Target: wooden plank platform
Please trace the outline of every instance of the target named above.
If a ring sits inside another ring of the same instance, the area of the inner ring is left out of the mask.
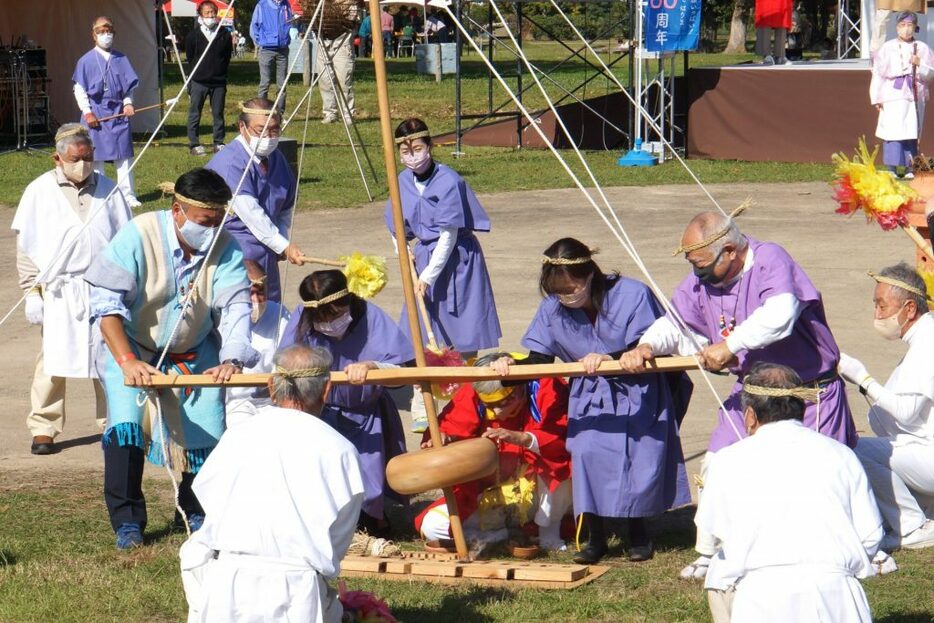
[[[572,589],[592,581],[606,572],[610,567],[545,563],[529,561],[494,560],[468,562],[426,558],[407,558],[379,559],[370,557],[346,556],[341,565],[341,577],[365,577],[392,580],[422,581],[447,584],[463,584],[468,583],[506,587],[530,587],[546,589]],[[406,556],[417,553],[405,552]]]

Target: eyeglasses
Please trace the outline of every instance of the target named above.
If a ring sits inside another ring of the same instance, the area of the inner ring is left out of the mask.
[[[266,127],[265,132],[265,136],[275,138],[281,137],[281,128]],[[257,137],[264,135],[263,127],[254,128],[252,127],[247,128],[251,134]]]

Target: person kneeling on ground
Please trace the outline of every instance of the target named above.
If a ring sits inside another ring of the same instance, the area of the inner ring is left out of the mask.
[[[870,609],[858,579],[874,575],[871,560],[882,538],[882,521],[866,475],[853,450],[803,425],[806,400],[814,400],[820,390],[803,386],[800,376],[787,366],[758,362],[745,377],[741,397],[745,427],[749,437],[719,451],[717,459],[709,465],[695,520],[698,528],[713,536],[719,546],[705,579],[714,623],[825,622],[870,622]]]
[[[351,542],[364,495],[359,456],[353,445],[319,418],[328,392],[331,357],[327,350],[296,344],[277,351],[274,371],[268,385],[273,405],[261,408],[256,415],[227,432],[200,471],[192,486],[207,515],[203,525],[180,549],[182,576],[189,607],[188,623],[214,621],[313,621],[332,623],[341,621],[342,607],[326,580],[338,576],[340,563]]]
[[[467,537],[475,547],[507,539],[510,528],[520,528],[534,522],[538,529],[539,545],[545,550],[566,550],[559,533],[562,519],[571,508],[570,456],[565,446],[567,430],[568,390],[566,382],[559,378],[546,378],[507,386],[498,380],[484,381],[462,386],[441,414],[441,432],[446,442],[485,436],[498,444],[500,457],[499,482],[495,476],[454,486],[454,492]],[[427,508],[416,520],[416,527],[427,540],[448,539],[450,523],[444,497]],[[493,352],[478,359],[474,365],[483,368],[508,354]],[[432,446],[426,435],[422,448]]]

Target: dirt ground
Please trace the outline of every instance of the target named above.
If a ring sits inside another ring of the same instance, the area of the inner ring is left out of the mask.
[[[802,265],[823,294],[829,321],[842,350],[862,360],[879,379],[885,378],[903,354],[905,344],[885,342],[872,331],[872,283],[865,272],[903,260],[914,262],[914,246],[900,232],[882,233],[877,226],[835,215],[828,186],[822,183],[715,185],[710,189],[727,211],[751,195],[758,204],[739,219],[742,230],[755,238],[779,242]],[[504,336],[501,345],[507,349],[520,349],[519,341],[538,304],[537,282],[541,251],[555,239],[571,235],[601,249],[598,261],[604,270],[615,269],[640,279],[633,263],[578,190],[573,189],[492,194],[481,198],[493,222],[493,231],[480,236],[491,274]],[[93,416],[93,396],[89,380],[69,382],[66,431],[57,439],[61,453],[37,458],[29,453],[30,436],[25,426],[31,378],[39,342],[39,329],[28,325],[20,309],[0,329],[0,405],[0,470],[52,470],[64,475],[72,469],[100,469],[101,458]],[[671,255],[689,218],[712,205],[695,186],[680,185],[639,188],[613,188],[606,191],[629,235],[662,289],[669,294],[689,270],[685,260]],[[402,296],[390,239],[384,226],[382,203],[360,208],[299,213],[293,238],[307,254],[333,258],[356,250],[390,257],[391,281],[375,302],[395,316],[400,312]],[[715,421],[715,399],[695,372],[695,395],[682,429],[682,443],[690,471],[696,471]],[[15,267],[15,238],[6,226],[0,229],[0,312],[5,313],[20,296]],[[289,266],[285,278],[286,303],[296,304],[298,283],[309,270]],[[859,432],[868,432],[867,405],[857,392],[849,394]],[[723,398],[732,382],[730,378],[714,377],[714,383]],[[12,221],[13,209],[0,209],[4,223]],[[161,473],[149,466],[150,475]]]

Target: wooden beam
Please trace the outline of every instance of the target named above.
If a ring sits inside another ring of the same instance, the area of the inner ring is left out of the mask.
[[[369,371],[364,383],[374,385],[407,385],[426,383],[472,382],[497,379],[522,380],[551,377],[574,377],[587,376],[581,363],[556,363],[552,364],[519,365],[513,366],[508,377],[501,377],[488,367],[436,367],[381,369]],[[151,388],[193,387],[254,387],[266,385],[271,375],[267,373],[250,374],[234,374],[227,383],[216,383],[211,375],[200,374],[186,375],[153,375]],[[672,372],[698,369],[693,357],[660,357],[648,362],[647,372]],[[623,373],[617,361],[609,361],[601,364],[595,375],[618,375]],[[347,376],[342,372],[331,372],[331,384],[348,384]]]

